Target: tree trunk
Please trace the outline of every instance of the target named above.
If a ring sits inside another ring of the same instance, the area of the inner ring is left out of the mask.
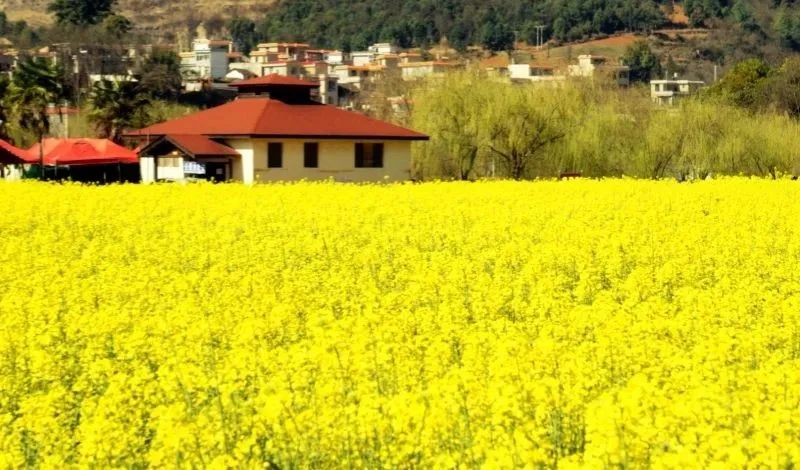
[[[45,177],[44,160],[44,134],[40,132],[39,139],[39,167],[40,173],[39,177],[40,181],[44,181]]]

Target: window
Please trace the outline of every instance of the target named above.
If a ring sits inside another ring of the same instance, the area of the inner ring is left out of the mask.
[[[158,166],[166,168],[169,167],[176,167],[174,168],[180,167],[181,157],[162,157],[158,159]]]
[[[383,166],[384,143],[356,143],[355,148],[355,168],[382,168]]]
[[[318,168],[319,164],[319,143],[304,143],[304,168]]]
[[[268,154],[267,158],[268,162],[268,168],[283,168],[283,147],[282,143],[270,142],[272,143],[268,143]]]

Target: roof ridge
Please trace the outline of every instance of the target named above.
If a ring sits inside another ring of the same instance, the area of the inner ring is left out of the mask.
[[[255,134],[260,124],[264,118],[267,111],[270,107],[270,104],[276,101],[266,97],[264,105],[259,113],[257,118],[253,124],[253,126],[251,130],[251,134]]]

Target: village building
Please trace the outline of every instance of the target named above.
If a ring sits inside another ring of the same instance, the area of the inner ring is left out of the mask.
[[[186,78],[192,80],[222,80],[229,71],[230,54],[233,52],[231,40],[211,40],[206,37],[205,28],[201,25],[197,30],[197,37],[192,42],[191,51],[179,52],[181,73]]]
[[[302,75],[302,67],[301,62],[294,60],[288,60],[284,61],[266,63],[261,66],[261,71],[260,76],[274,75],[273,74],[290,77],[298,77]]]
[[[376,55],[395,54],[398,52],[398,47],[390,43],[376,43],[369,47],[369,51],[375,53]]]
[[[306,57],[305,55],[306,51],[310,49],[310,45],[305,43],[295,43],[274,42],[270,43],[261,43],[256,46],[256,50],[268,55],[275,54],[279,60],[285,60],[304,61]]]
[[[606,78],[621,86],[626,86],[630,84],[629,74],[630,68],[626,66],[612,64],[606,57],[588,54],[583,55],[578,55],[578,64],[569,65],[568,70],[568,75],[572,77],[601,78]]]
[[[511,64],[507,66],[508,76],[512,81],[526,82],[551,82],[564,81],[566,76],[556,73],[556,69],[551,66],[540,65],[535,63],[526,63],[522,64]]]
[[[351,65],[356,66],[362,66],[369,65],[373,63],[377,56],[376,52],[368,51],[355,51],[350,54],[350,59]]]
[[[426,135],[312,100],[312,92],[319,89],[319,83],[275,75],[232,83],[239,91],[239,97],[230,103],[145,128],[126,135],[144,142],[139,152],[142,182],[199,178],[249,183],[280,180],[401,181],[411,179],[411,142],[428,139]]]
[[[401,75],[403,79],[407,80],[430,76],[442,76],[447,72],[459,67],[459,64],[453,62],[439,61],[427,61],[425,62],[411,62],[401,63],[397,66],[401,69]]]
[[[681,79],[664,79],[662,80],[653,80],[650,82],[651,94],[651,98],[653,102],[659,105],[674,105],[680,100],[694,94],[706,84],[702,81],[696,81]]]
[[[383,75],[386,70],[386,66],[371,64],[365,65],[341,65],[333,67],[332,73],[338,77],[338,84],[346,87],[351,90],[356,91],[362,89],[363,85],[370,82]]]
[[[305,54],[308,61],[321,61],[333,65],[344,63],[345,59],[345,54],[341,51],[337,50],[315,49],[308,49]]]
[[[238,81],[257,77],[258,75],[250,70],[249,68],[231,68],[225,77],[225,80],[232,81]]]

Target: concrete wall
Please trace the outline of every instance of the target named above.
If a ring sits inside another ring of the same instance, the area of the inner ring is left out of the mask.
[[[355,168],[355,141],[253,140],[253,148],[255,181],[306,180],[328,180],[360,182],[373,181],[405,181],[410,179],[411,155],[411,143],[406,141],[393,141],[384,143],[383,168]],[[283,142],[283,168],[267,168],[267,142]],[[319,168],[304,168],[304,142],[319,142]]]
[[[226,141],[227,145],[236,150],[242,156],[239,158],[234,158],[232,168],[232,180],[239,181],[249,184],[254,182],[254,141],[250,139],[231,139]]]
[[[227,49],[216,48],[211,50],[210,57],[210,74],[212,79],[223,79],[228,71],[228,64]]]

